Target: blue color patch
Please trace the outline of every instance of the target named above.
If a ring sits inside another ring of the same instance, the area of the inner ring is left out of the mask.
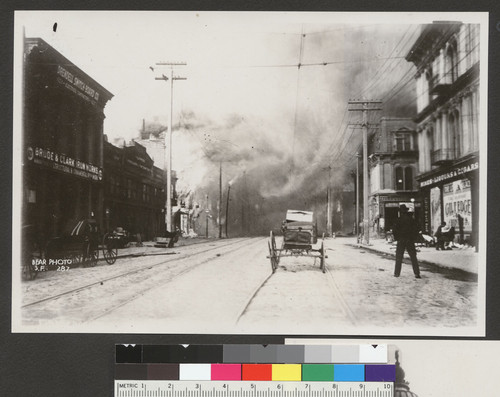
[[[348,381],[355,382],[359,381],[361,382],[365,381],[365,366],[362,364],[334,364],[334,381]]]

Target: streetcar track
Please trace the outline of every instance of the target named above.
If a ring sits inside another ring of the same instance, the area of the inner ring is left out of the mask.
[[[235,324],[238,324],[240,320],[247,311],[254,298],[255,298],[258,293],[272,276],[273,276],[274,272],[271,272],[271,274],[267,276],[263,282],[256,288],[254,292],[249,299],[244,307],[243,312],[242,310],[239,316],[238,316],[236,321]]]
[[[57,299],[63,296],[78,292],[106,282],[129,276],[135,274],[145,271],[150,270],[155,267],[170,263],[178,260],[182,260],[190,258],[194,256],[203,254],[221,248],[225,248],[232,245],[247,241],[247,239],[237,239],[236,241],[232,241],[228,243],[220,245],[197,252],[183,255],[182,257],[175,256],[169,260],[163,260],[160,262],[136,269],[110,277],[82,286],[51,296],[32,302],[22,305],[21,309],[33,306],[53,300]]]
[[[353,326],[357,326],[357,321],[356,317],[354,313],[350,308],[346,301],[344,299],[341,292],[337,285],[333,276],[328,267],[329,266],[325,266],[327,278],[329,284],[334,295],[338,300],[342,309],[347,316],[351,322]]]
[[[356,317],[347,303],[344,299],[340,290],[336,284],[332,274],[329,269],[327,265],[325,265],[327,281],[334,296],[339,302],[342,310],[348,318],[352,325],[356,327],[357,321]],[[271,273],[255,290],[247,302],[240,314],[237,318],[235,324],[238,324],[242,317],[245,315],[253,301],[260,291],[266,284],[275,273]]]
[[[204,264],[208,263],[220,257],[217,254],[217,256],[206,259],[192,266],[186,268],[179,273],[173,275],[166,279],[162,280],[159,284],[154,287],[151,287],[138,293],[137,293],[121,302],[119,304],[107,309],[102,313],[96,316],[90,317],[82,322],[87,322],[96,320],[110,313],[142,296],[147,292],[149,292],[157,288],[161,287],[179,277]],[[255,244],[260,243],[260,239],[258,239],[250,243],[237,248],[238,249],[242,249]],[[245,241],[249,241],[246,238]]]

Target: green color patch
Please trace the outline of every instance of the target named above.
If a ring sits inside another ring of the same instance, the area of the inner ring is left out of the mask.
[[[324,364],[302,364],[302,381],[334,381],[334,365]]]

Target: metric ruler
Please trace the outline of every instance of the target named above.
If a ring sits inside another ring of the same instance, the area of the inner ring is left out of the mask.
[[[115,380],[115,397],[394,397],[394,383],[390,382],[303,382],[288,381],[284,382],[270,381],[152,381]]]

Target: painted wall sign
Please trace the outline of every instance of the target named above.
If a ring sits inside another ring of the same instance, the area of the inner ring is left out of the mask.
[[[27,147],[27,157],[29,161],[41,166],[68,174],[74,175],[79,177],[96,181],[102,181],[102,168],[79,160],[51,150],[37,147]]]
[[[463,220],[463,228],[464,232],[469,233],[472,231],[471,197],[471,192],[470,181],[467,179],[462,179],[443,186],[443,197],[444,219],[448,226],[454,226],[457,232],[459,228],[458,216],[461,216]]]
[[[100,95],[99,92],[86,83],[83,79],[73,74],[60,65],[58,65],[57,74],[59,83],[63,84],[67,88],[83,99],[90,101],[94,105],[96,105]]]
[[[432,233],[435,233],[437,229],[441,223],[441,191],[439,187],[433,187],[430,192],[430,213],[431,217]]]
[[[477,161],[470,164],[462,166],[457,167],[445,173],[440,174],[432,177],[428,179],[420,181],[420,187],[425,187],[437,183],[446,181],[460,176],[472,171],[479,170],[479,162]]]

